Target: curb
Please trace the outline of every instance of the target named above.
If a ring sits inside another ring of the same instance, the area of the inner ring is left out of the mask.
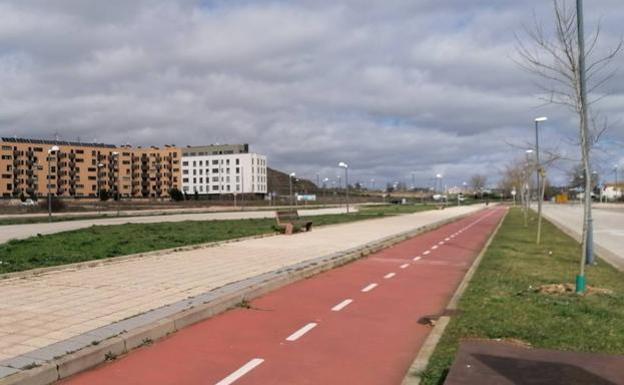
[[[620,271],[624,272],[624,260],[620,257],[619,257],[614,253],[599,245],[594,241],[594,252],[599,258],[603,260],[616,269]],[[567,227],[562,223],[543,213],[543,217],[561,231],[579,243],[581,243],[582,239],[582,234],[579,234]]]
[[[186,327],[205,320],[235,307],[244,300],[252,300],[278,288],[352,262],[373,253],[411,238],[482,211],[476,211],[445,219],[351,249],[305,261],[285,268],[230,284],[195,297],[154,310],[49,346],[27,354],[0,362],[0,376],[7,376],[0,379],[0,385],[48,385],[72,375],[89,369],[116,358],[121,355],[165,337]]]
[[[451,319],[451,316],[441,316],[437,321],[434,327],[427,337],[416,357],[410,366],[401,385],[419,385],[421,381],[420,375],[427,367],[430,359],[433,354]],[[503,217],[502,217],[479,254],[475,259],[451,298],[445,310],[457,310],[459,301],[463,295],[489,247],[502,225],[509,211],[508,209]]]

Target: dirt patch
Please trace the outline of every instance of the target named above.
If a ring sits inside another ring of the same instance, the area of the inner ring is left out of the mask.
[[[576,288],[574,284],[567,283],[565,284],[551,284],[539,286],[535,291],[542,294],[560,295],[569,294],[575,294]],[[613,291],[609,289],[593,287],[594,286],[587,286],[584,295],[612,295]]]

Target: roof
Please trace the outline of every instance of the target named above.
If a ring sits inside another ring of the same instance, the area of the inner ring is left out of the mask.
[[[75,142],[69,141],[51,140],[39,139],[19,138],[15,137],[11,138],[7,137],[2,137],[2,142],[13,143],[40,144],[53,145],[72,146],[91,147],[95,147],[116,148],[117,146],[111,144],[99,143],[93,143]]]

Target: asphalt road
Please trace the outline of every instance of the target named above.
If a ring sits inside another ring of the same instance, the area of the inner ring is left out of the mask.
[[[615,264],[624,270],[624,206],[603,205],[603,206],[598,205],[593,209],[594,227],[594,240],[595,244],[604,250],[604,256],[608,258]],[[547,204],[543,208],[545,218],[555,222],[566,229],[579,240],[582,232],[583,206],[578,204],[561,205]],[[602,250],[598,249],[599,254]]]
[[[196,221],[221,220],[238,219],[261,218],[275,218],[275,210],[265,211],[242,211],[234,212],[194,213],[143,216],[131,217],[116,217],[96,219],[82,220],[48,223],[26,224],[0,226],[0,244],[12,239],[23,239],[40,234],[44,235],[80,229],[89,227],[93,225],[118,225],[128,223],[150,223]],[[345,212],[346,208],[341,207],[337,208],[312,209],[304,211],[306,216],[333,214],[340,214]]]
[[[61,382],[67,385],[102,385],[107,384],[130,385],[146,384],[157,385],[184,385],[305,384],[356,384],[361,385],[400,384],[431,329],[418,321],[423,317],[441,313],[468,269],[505,212],[506,208],[494,208],[479,212],[463,219],[381,251],[361,260],[285,287],[253,301],[245,308],[238,308],[183,330],[162,341],[140,349],[115,361]]]

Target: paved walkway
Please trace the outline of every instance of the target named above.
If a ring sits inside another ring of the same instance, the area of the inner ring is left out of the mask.
[[[130,217],[119,217],[59,222],[0,226],[0,244],[12,239],[22,239],[34,236],[37,234],[50,234],[86,228],[96,225],[118,225],[128,223],[150,223],[196,221],[261,218],[275,218],[275,210],[264,210],[260,211],[247,211],[227,212],[195,213],[144,216]],[[347,211],[342,207],[333,208],[315,209],[305,210],[305,215],[309,216],[333,214],[341,214]]]
[[[594,221],[594,243],[605,250],[604,257],[609,258],[611,262],[624,270],[624,250],[621,245],[624,245],[624,210],[620,209],[621,205],[617,206],[597,206],[592,210]],[[547,204],[543,206],[544,217],[556,223],[565,228],[579,240],[582,232],[583,206],[578,204],[562,205]]]
[[[0,360],[20,355],[135,315],[209,291],[224,285],[301,262],[352,248],[440,221],[480,210],[482,205],[468,206],[318,228],[309,233],[302,233],[291,236],[278,236],[232,243],[214,247],[143,258],[132,259],[81,270],[62,270],[40,276],[0,281]]]

